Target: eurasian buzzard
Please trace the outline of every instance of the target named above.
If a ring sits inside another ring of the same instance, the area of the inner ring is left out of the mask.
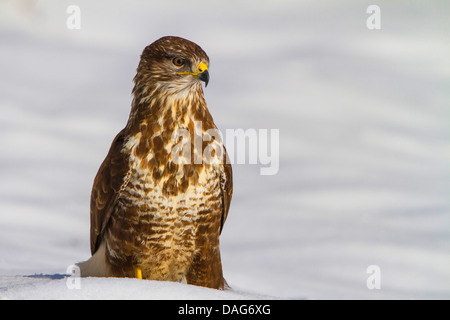
[[[207,86],[209,79],[209,57],[196,43],[177,37],[167,36],[156,41],[144,49],[134,80],[133,99],[130,115],[126,126],[115,138],[108,153],[95,178],[91,196],[91,247],[92,257],[87,261],[79,264],[82,276],[119,277],[136,277],[144,279],[174,281],[213,288],[222,289],[227,285],[223,278],[219,244],[219,237],[228,214],[232,193],[232,171],[222,142],[218,136],[210,133],[217,129],[207,108],[203,93],[202,80]],[[205,152],[212,143],[220,147]],[[197,144],[199,133],[202,140]]]

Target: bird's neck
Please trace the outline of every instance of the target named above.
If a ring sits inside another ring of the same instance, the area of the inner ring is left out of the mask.
[[[168,130],[176,126],[188,126],[190,122],[199,121],[203,121],[212,122],[212,118],[207,109],[202,87],[200,83],[196,83],[181,90],[177,87],[163,84],[158,84],[151,86],[142,85],[136,82],[133,92],[133,97],[132,106],[129,119],[127,125],[127,129],[134,131],[139,130],[139,126],[151,124]]]

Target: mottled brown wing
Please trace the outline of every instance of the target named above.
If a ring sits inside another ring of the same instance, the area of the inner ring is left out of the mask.
[[[224,151],[225,153],[224,158],[223,173],[221,179],[221,183],[223,203],[221,223],[220,229],[220,233],[221,233],[228,214],[232,197],[233,189],[232,168],[224,146]]]
[[[91,219],[91,229],[90,236],[91,252],[93,255],[100,245],[102,240],[104,231],[106,227],[120,195],[120,191],[127,182],[129,169],[129,156],[121,152],[125,138],[123,129],[115,138],[111,146],[108,154],[100,167],[98,172],[95,178],[91,195],[90,211]]]

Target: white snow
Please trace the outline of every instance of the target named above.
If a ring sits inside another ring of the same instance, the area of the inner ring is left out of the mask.
[[[2,287],[0,287],[0,299],[37,299],[42,300],[46,299],[59,300],[86,299],[126,299],[133,300],[137,299],[148,300],[195,300],[199,299],[206,300],[215,300],[224,299],[228,300],[269,299],[273,299],[273,297],[266,296],[244,292],[237,290],[228,290],[224,291],[171,282],[153,281],[144,281],[136,279],[122,278],[81,278],[78,286],[74,283],[72,278],[57,274],[51,275],[15,276],[4,276],[0,277]]]
[[[372,1],[192,1],[188,3],[172,1],[0,1],[0,299],[253,299],[269,297],[311,299],[450,298],[450,92],[447,85],[450,75],[449,2],[376,1],[381,9],[381,30],[366,29],[367,9]],[[208,105],[219,129],[280,129],[280,159],[278,175],[260,176],[260,165],[234,165],[234,200],[221,239],[224,274],[233,291],[219,291],[173,283],[154,282],[131,279],[81,279],[81,289],[70,290],[61,276],[69,265],[89,258],[89,198],[93,179],[116,133],[124,127],[130,109],[132,81],[142,48],[164,35],[179,35],[200,44],[209,55],[211,80],[205,92]],[[66,29],[67,7],[75,3],[81,8],[81,30]],[[381,271],[381,290],[368,290],[366,268],[377,264]]]

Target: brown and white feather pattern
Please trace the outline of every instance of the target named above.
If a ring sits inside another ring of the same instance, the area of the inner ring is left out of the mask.
[[[201,121],[203,133],[216,127],[206,105],[200,80],[190,75],[182,75],[174,71],[170,58],[174,56],[183,56],[192,68],[202,63],[209,64],[209,59],[202,49],[192,42],[176,37],[165,37],[148,46],[143,52],[135,79],[134,96],[128,124],[115,138],[108,154],[100,168],[95,179],[91,197],[91,249],[93,256],[89,261],[80,264],[83,276],[103,276],[134,277],[134,267],[141,267],[143,279],[175,281],[221,289],[226,285],[223,278],[219,246],[219,236],[228,213],[232,192],[232,181],[231,166],[226,163],[226,153],[214,155],[217,159],[209,163],[194,164],[194,157],[201,156],[208,142],[204,141],[202,150],[194,150],[195,121]],[[187,163],[176,164],[170,156],[177,142],[172,140],[172,134],[180,129],[189,130],[191,137],[191,160]]]

